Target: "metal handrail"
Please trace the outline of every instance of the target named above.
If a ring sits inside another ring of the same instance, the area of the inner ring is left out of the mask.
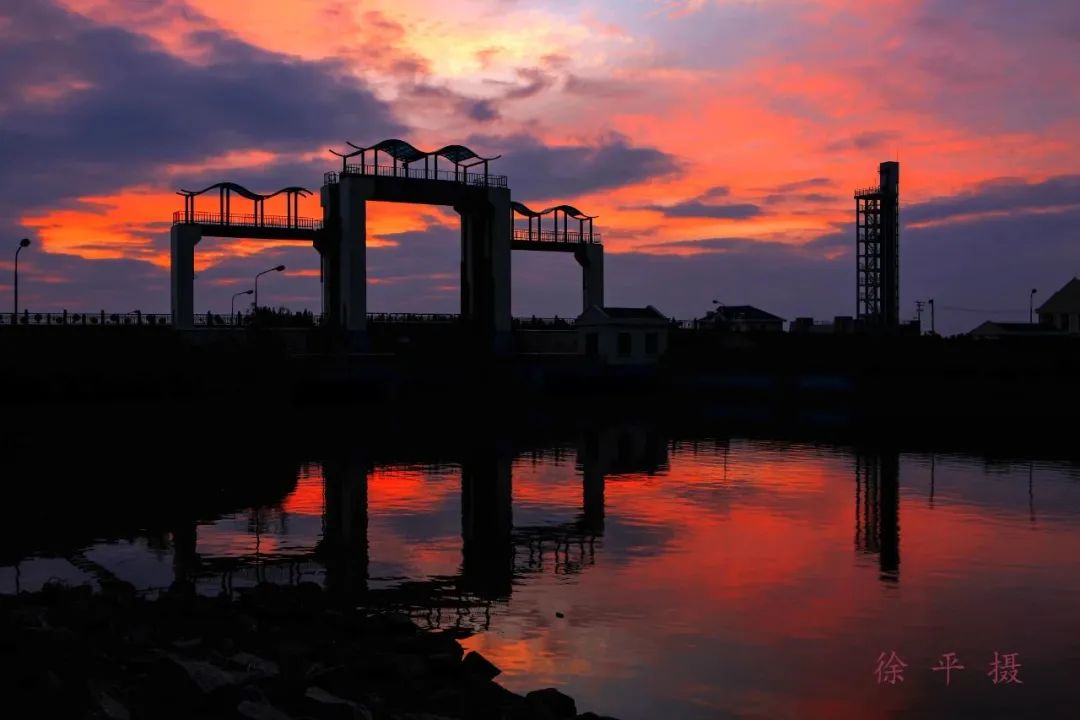
[[[171,314],[134,312],[128,313],[86,312],[34,313],[27,310],[17,314],[9,313],[0,313],[0,326],[16,325],[21,326],[171,326]]]
[[[389,177],[397,177],[405,179],[417,179],[455,182],[474,186],[507,187],[507,176],[470,172],[466,169],[450,170],[436,170],[432,168],[409,168],[397,166],[347,164],[341,172],[328,172],[324,174],[324,184],[336,184],[342,175],[355,175]]]
[[[84,326],[135,327],[172,326],[172,314],[131,312],[127,313],[89,312],[65,312],[36,313],[25,310],[17,314],[0,312],[0,326]],[[464,320],[460,314],[442,313],[368,313],[367,322],[378,324],[438,323],[455,323]],[[250,313],[237,314],[205,312],[193,314],[194,325],[201,327],[237,327],[251,325],[254,319]],[[575,323],[574,317],[515,317],[512,321],[514,327],[522,328],[535,327],[572,327]],[[319,326],[325,323],[325,316],[321,314],[302,315],[295,326]],[[278,320],[285,321],[293,318],[283,315]]]
[[[321,219],[272,215],[236,214],[225,215],[206,211],[186,212],[181,210],[173,213],[172,221],[174,225],[181,224],[199,224],[283,229],[314,230],[322,230],[323,224]]]
[[[514,228],[512,240],[521,241],[548,242],[570,244],[601,244],[601,234],[597,232],[592,234],[573,231],[550,230],[530,231],[526,229]]]
[[[876,194],[880,194],[881,190],[880,186],[865,187],[867,188],[856,189],[854,193],[856,197]]]

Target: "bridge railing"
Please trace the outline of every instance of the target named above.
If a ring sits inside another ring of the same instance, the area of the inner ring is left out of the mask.
[[[573,327],[575,323],[575,318],[547,317],[534,317],[527,318],[513,318],[512,324],[515,329],[568,329]]]
[[[84,326],[139,327],[172,326],[172,315],[165,313],[152,313],[132,312],[128,313],[88,312],[52,312],[44,313],[25,311],[17,314],[0,312],[0,326]],[[462,322],[461,314],[439,313],[369,313],[366,320],[373,324],[429,324],[438,323],[449,324]],[[298,312],[269,314],[259,319],[259,325],[289,327],[310,327],[324,325],[325,315]],[[242,327],[253,324],[253,316],[249,313],[220,313],[204,312],[193,315],[195,327]],[[519,329],[566,329],[574,327],[574,317],[513,317],[513,327]]]
[[[545,242],[565,244],[601,244],[601,233],[582,233],[574,231],[548,230],[535,230],[531,232],[526,229],[517,228],[513,229],[513,241],[522,241]]]
[[[182,210],[173,212],[172,221],[174,225],[179,224],[197,224],[268,228],[310,230],[320,230],[324,226],[321,219],[272,215],[238,214],[234,213],[226,215],[219,213],[201,211],[187,212]]]
[[[134,312],[128,313],[86,312],[76,312],[44,313],[25,311],[17,314],[9,313],[0,313],[0,326],[61,326],[66,325],[91,326],[166,326],[171,324],[171,315],[167,314]]]
[[[464,169],[456,170],[436,170],[432,168],[404,168],[395,166],[347,164],[342,173],[334,172],[324,173],[324,184],[336,184],[342,175],[357,175],[391,177],[414,179],[434,180],[460,183],[474,186],[507,187],[507,177],[503,175],[487,174],[469,171]]]

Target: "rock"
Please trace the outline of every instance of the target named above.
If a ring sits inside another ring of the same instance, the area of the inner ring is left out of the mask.
[[[358,703],[336,696],[321,688],[312,685],[305,693],[305,697],[311,701],[329,709],[342,711],[334,717],[345,717],[354,720],[372,720],[373,714],[369,709]]]
[[[190,650],[199,647],[203,642],[202,638],[193,638],[189,639],[172,641],[172,646],[179,650]]]
[[[184,670],[187,675],[196,687],[204,694],[209,694],[221,689],[236,686],[240,680],[234,674],[224,670],[210,663],[201,661],[184,659],[172,654],[167,655],[170,660]]]
[[[259,678],[269,678],[277,676],[280,672],[279,666],[273,662],[247,652],[239,652],[232,655],[229,659],[233,663],[247,672]]]
[[[542,712],[541,716],[561,720],[567,719],[571,720],[577,717],[576,703],[572,698],[554,688],[548,688],[531,692],[525,696],[526,702],[529,706]]]
[[[96,697],[97,701],[102,711],[109,720],[130,720],[130,714],[126,707],[105,692],[97,692]]]
[[[522,711],[527,710],[525,699],[494,682],[490,680],[474,680],[467,689],[464,697],[463,708],[463,716],[470,719],[503,718],[523,718]]]
[[[467,653],[462,661],[462,668],[468,675],[481,678],[485,680],[490,680],[499,675],[502,671],[476,651],[471,651]]]
[[[243,717],[253,720],[292,720],[291,716],[286,714],[268,703],[256,702],[245,700],[240,703],[237,707],[237,712]]]

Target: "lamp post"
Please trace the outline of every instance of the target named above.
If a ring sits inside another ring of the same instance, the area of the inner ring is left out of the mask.
[[[931,315],[931,335],[936,335],[935,318],[935,306],[933,297],[927,301],[930,307]]]
[[[235,312],[235,299],[240,296],[245,295],[252,295],[254,291],[253,289],[249,289],[244,291],[238,292],[233,294],[231,300],[230,315],[234,317],[236,313]]]
[[[19,243],[15,254],[14,273],[14,281],[13,285],[14,295],[14,316],[17,316],[19,310],[18,293],[18,258],[22,249],[28,247],[32,242],[27,238],[23,238]],[[18,321],[13,316],[13,323]]]
[[[1034,297],[1037,292],[1037,288],[1032,288],[1030,292],[1029,299],[1029,323],[1034,324],[1033,313],[1033,301]]]
[[[279,265],[259,273],[255,276],[253,294],[254,292],[254,298],[253,298],[255,310],[258,311],[258,281],[259,277],[271,272],[281,272],[285,270],[285,265]]]

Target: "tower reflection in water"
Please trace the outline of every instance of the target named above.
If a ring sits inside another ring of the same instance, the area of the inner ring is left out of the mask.
[[[613,474],[655,472],[667,464],[667,439],[661,434],[637,426],[585,427],[578,432],[574,450],[581,479],[580,512],[567,521],[514,525],[513,472],[515,461],[541,463],[566,456],[565,449],[542,449],[516,454],[508,440],[496,438],[470,447],[460,455],[461,562],[456,575],[403,579],[389,587],[383,582],[372,583],[369,538],[369,478],[378,465],[370,452],[350,447],[322,456],[322,532],[309,552],[199,556],[199,528],[194,521],[173,530],[175,580],[199,582],[202,587],[220,587],[228,592],[239,585],[268,580],[285,583],[320,578],[328,591],[375,604],[384,604],[423,614],[438,625],[439,617],[431,611],[447,610],[459,620],[478,609],[487,610],[490,602],[510,598],[516,578],[548,570],[560,573],[575,573],[596,562],[596,552],[604,532],[606,477]]]
[[[899,548],[899,453],[894,450],[872,449],[860,449],[855,452],[855,547],[860,552],[879,555],[880,579],[887,582],[898,582],[900,561]]]

